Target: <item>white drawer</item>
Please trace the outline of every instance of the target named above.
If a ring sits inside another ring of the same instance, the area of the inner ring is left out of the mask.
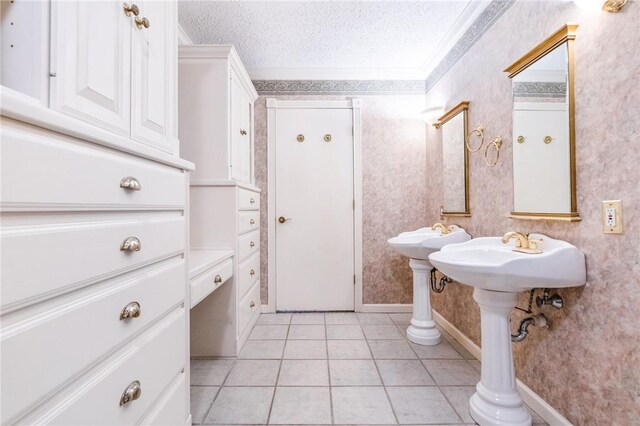
[[[8,419],[51,391],[154,322],[184,299],[185,293],[184,283],[185,263],[181,258],[166,263],[161,267],[130,274],[100,285],[98,291],[61,306],[56,306],[50,310],[3,329],[1,350],[2,362],[2,421]],[[124,306],[129,306],[133,301],[139,305],[139,317],[121,320],[120,316]]]
[[[237,279],[239,291],[239,297],[242,298],[256,281],[260,279],[260,253],[258,252],[253,255],[242,263],[239,268],[239,275]]]
[[[55,405],[44,413],[35,413],[19,423],[31,424],[80,425],[115,425],[136,424],[158,398],[185,365],[185,313],[182,307],[168,315],[162,323],[136,340],[137,345],[127,346],[111,363],[101,366],[90,376],[84,377],[77,382],[72,384],[55,397]],[[141,393],[139,398],[123,405],[119,405],[123,393],[136,379],[140,384]]]
[[[242,211],[238,213],[238,233],[243,234],[252,230],[258,229],[260,225],[260,211]]]
[[[137,219],[117,220],[101,222],[50,224],[32,227],[3,228],[0,240],[2,252],[2,307],[32,298],[41,297],[89,284],[93,281],[101,280],[119,273],[127,272],[149,263],[185,251],[185,225],[183,216],[163,216],[150,219],[142,215]],[[137,237],[141,244],[141,251],[121,251],[121,244],[130,237]]]
[[[191,292],[191,309],[206,297],[227,281],[233,274],[233,259],[229,259],[198,275],[190,280]]]
[[[2,131],[1,181],[2,203],[5,207],[20,208],[52,208],[104,206],[108,208],[134,206],[184,206],[186,198],[186,176],[180,170],[118,152],[92,147],[88,145],[67,142],[58,134],[44,131],[37,133],[13,129]],[[133,176],[140,184],[140,190],[125,189],[121,188],[121,180]]]
[[[259,251],[260,241],[260,231],[258,230],[238,237],[239,247],[238,254],[239,252],[238,260],[242,261],[250,255]]]
[[[254,286],[245,297],[241,299],[238,308],[238,335],[241,336],[255,314],[256,315],[261,309],[260,290],[260,283],[256,282]]]
[[[180,373],[164,392],[160,399],[152,409],[145,419],[140,422],[141,425],[160,425],[173,426],[185,424],[190,410],[186,406],[187,397],[186,396],[186,380],[185,373]]]
[[[239,210],[259,210],[260,206],[260,193],[255,192],[242,188],[238,188],[238,194]]]

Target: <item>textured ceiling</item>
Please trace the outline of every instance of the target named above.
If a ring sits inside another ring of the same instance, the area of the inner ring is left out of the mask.
[[[372,77],[372,70],[382,77],[393,75],[417,77],[433,57],[434,52],[468,5],[469,1],[452,1],[186,1],[179,1],[179,22],[192,41],[197,44],[218,43],[233,44],[253,77],[265,78],[265,70],[272,73],[287,70],[338,70],[363,71],[363,77]],[[313,78],[309,74],[298,78]]]

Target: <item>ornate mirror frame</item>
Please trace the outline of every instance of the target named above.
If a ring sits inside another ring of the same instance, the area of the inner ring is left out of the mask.
[[[574,42],[576,35],[577,24],[566,24],[504,70],[512,78],[524,70],[529,66],[561,45],[566,42],[567,48],[568,82],[567,80],[569,123],[570,192],[571,196],[570,205],[571,211],[567,213],[541,213],[512,211],[509,217],[519,219],[532,219],[537,220],[546,219],[576,222],[581,220],[577,210],[575,142],[575,113],[574,90]]]
[[[437,120],[437,128],[441,129],[444,124],[454,118],[459,114],[463,114],[463,121],[464,125],[463,134],[463,143],[461,147],[464,153],[464,171],[465,207],[464,211],[460,212],[444,211],[444,207],[441,207],[441,211],[440,214],[441,218],[446,217],[471,217],[469,197],[469,154],[464,143],[468,134],[468,110],[470,102],[468,101],[462,101],[448,111],[441,117]],[[447,186],[447,182],[443,182],[443,189]],[[443,168],[444,166],[444,152],[443,154]],[[441,144],[445,144],[443,140]]]

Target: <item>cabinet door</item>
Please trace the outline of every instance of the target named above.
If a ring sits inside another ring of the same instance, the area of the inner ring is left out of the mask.
[[[122,3],[111,1],[57,1],[52,3],[51,84],[50,108],[59,111],[126,136],[130,134],[130,83],[132,18],[125,15]]]
[[[171,153],[177,152],[177,140],[175,136],[176,90],[177,45],[176,30],[177,22],[176,3],[172,1],[137,1],[140,10],[139,19],[147,18],[149,24],[148,28],[138,25],[134,25],[132,45],[132,110],[131,135],[133,139]]]
[[[232,178],[244,182],[251,183],[251,159],[252,127],[250,122],[251,112],[251,104],[248,96],[237,78],[233,74],[232,79],[232,113],[231,118],[232,168]]]

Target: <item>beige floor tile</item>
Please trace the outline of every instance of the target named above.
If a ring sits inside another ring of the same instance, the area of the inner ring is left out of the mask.
[[[386,324],[391,325],[394,323],[391,319],[388,314],[382,313],[359,313],[357,314],[360,324]]]
[[[364,340],[327,340],[329,359],[371,359],[372,356],[366,341]]]
[[[462,357],[452,346],[446,339],[442,339],[440,343],[436,345],[420,345],[410,342],[411,346],[420,359],[462,359]]]
[[[256,325],[252,331],[249,338],[251,340],[282,340],[286,339],[289,327],[288,325]]]
[[[430,374],[438,385],[449,386],[474,386],[480,379],[480,374],[474,369],[472,365],[465,360],[424,360],[422,361]]]
[[[235,363],[235,359],[203,360],[197,360],[191,360],[190,380],[192,385],[217,386],[222,385],[229,372]]]
[[[373,386],[382,384],[377,369],[373,360],[330,360],[329,365],[330,377],[332,386]]]
[[[364,339],[364,335],[362,329],[360,325],[326,325],[327,339],[339,340],[343,339],[350,340]]]
[[[301,325],[299,324],[310,325],[319,325],[324,324],[325,318],[324,320],[325,313],[293,313],[291,324],[296,324]]]
[[[359,324],[359,320],[356,314],[351,312],[335,312],[331,313],[325,313],[325,324]]]
[[[291,320],[292,314],[288,313],[269,313],[265,314],[261,314],[258,320],[257,325],[289,325]]]
[[[416,359],[417,356],[406,341],[392,340],[369,340],[368,343],[375,359]]]
[[[327,360],[283,360],[278,380],[278,386],[328,386],[329,382],[328,367]]]
[[[225,381],[225,386],[275,386],[280,366],[280,360],[238,360]]]
[[[201,424],[204,420],[204,418],[212,405],[214,400],[220,389],[220,387],[208,386],[192,386],[190,390],[190,406],[193,424]]]
[[[327,344],[326,340],[288,340],[287,339],[283,359],[327,359]]]
[[[467,423],[475,423],[469,413],[469,399],[475,392],[475,386],[442,386],[440,389],[462,420]]]
[[[437,387],[432,386],[430,387],[391,387],[387,388],[388,395],[399,422],[403,424],[438,423],[459,423],[460,419],[454,410]]]
[[[274,387],[224,387],[220,391],[210,411],[205,420],[205,424],[267,424],[269,413],[274,392]]]
[[[368,324],[366,325],[362,325],[362,329],[365,336],[369,340],[377,340],[390,339],[401,340],[405,337],[400,333],[395,325],[386,325]]]
[[[433,385],[435,384],[420,361],[418,360],[377,360],[376,362],[380,375],[385,386],[398,386]]]
[[[333,387],[331,390],[332,395],[334,419],[335,424],[397,424],[397,423],[387,396],[383,387]]]
[[[315,424],[331,424],[331,414],[330,391],[330,387],[278,387],[276,390],[270,417],[269,424],[288,424],[292,425]]]
[[[290,328],[288,338],[290,340],[308,340],[325,339],[325,325],[291,325]]]
[[[282,357],[285,344],[285,340],[248,340],[245,344],[239,355],[238,359],[281,359]]]

